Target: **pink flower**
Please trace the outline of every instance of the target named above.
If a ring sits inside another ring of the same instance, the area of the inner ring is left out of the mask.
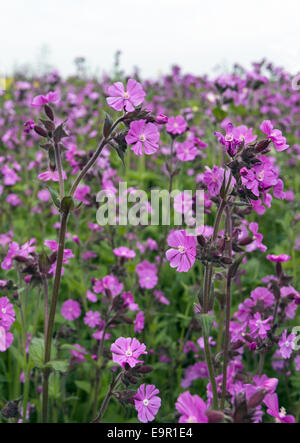
[[[295,334],[291,333],[288,337],[287,334],[287,330],[285,330],[280,339],[278,343],[280,349],[279,350],[280,354],[283,359],[288,359],[290,358],[295,347],[294,339],[296,338]]]
[[[144,324],[145,318],[144,313],[141,311],[137,313],[134,325],[134,332],[140,333],[144,328]]]
[[[4,181],[3,181],[5,186],[13,186],[15,185],[17,181],[21,181],[21,178],[17,175],[15,171],[7,165],[4,165],[1,170],[1,172],[4,176]]]
[[[18,206],[22,206],[22,201],[17,194],[12,193],[8,195],[6,199],[7,203],[15,207]]]
[[[209,196],[212,197],[218,195],[221,189],[223,183],[224,177],[224,169],[220,167],[216,166],[213,166],[213,170],[207,166],[204,168],[206,169],[203,175],[203,182],[207,187],[208,193],[209,191]],[[226,183],[228,183],[229,178],[229,174],[226,170],[225,179]],[[231,186],[235,183],[235,179],[233,177],[231,180]]]
[[[173,268],[177,268],[177,272],[186,272],[194,265],[196,254],[196,239],[192,236],[187,236],[185,230],[180,230],[178,231],[171,231],[167,239],[168,245],[172,247],[172,249],[169,249],[166,253],[166,257],[170,262],[170,266]]]
[[[140,343],[136,338],[128,338],[120,337],[112,344],[110,349],[112,353],[113,359],[114,362],[120,364],[124,368],[127,362],[131,368],[135,367],[137,363],[143,363],[143,361],[139,360],[138,361],[138,357],[143,354],[147,354],[146,347],[145,345]]]
[[[118,111],[122,111],[124,108],[128,112],[134,111],[135,107],[141,104],[144,100],[146,94],[143,89],[140,83],[133,79],[129,79],[127,83],[127,89],[125,92],[124,86],[121,82],[117,82],[112,85],[108,87],[108,94],[111,96],[107,98],[107,102],[109,106]]]
[[[142,288],[149,289],[153,289],[156,285],[158,281],[157,270],[156,266],[146,260],[143,261],[136,266],[136,273],[138,274],[139,278],[139,283],[141,287]]]
[[[31,105],[31,106],[36,107],[40,107],[48,103],[57,103],[60,99],[59,93],[50,91],[48,94],[44,95],[39,95],[33,98]]]
[[[101,293],[106,293],[106,291],[110,291],[109,292],[113,298],[120,294],[122,292],[123,288],[123,284],[119,282],[119,280],[114,276],[112,275],[108,275],[101,279],[102,280],[97,280],[94,285],[93,289],[96,294]]]
[[[139,309],[138,304],[135,303],[134,300],[133,296],[131,292],[123,292],[122,297],[124,301],[124,305],[126,308],[127,306],[130,311],[136,311]]]
[[[166,124],[168,121],[168,117],[163,114],[158,114],[155,119],[155,122],[158,124]]]
[[[5,352],[11,345],[13,341],[13,334],[7,331],[4,327],[0,326],[0,352]]]
[[[179,145],[176,150],[176,155],[178,159],[184,162],[191,161],[195,159],[198,154],[198,151],[196,147],[193,143],[189,141],[185,141],[183,144],[179,144]]]
[[[181,415],[179,419],[179,423],[208,423],[208,419],[206,415],[207,406],[203,400],[197,395],[191,395],[189,391],[186,391],[179,396],[175,405],[177,410]]]
[[[146,423],[150,421],[153,421],[161,405],[161,399],[157,395],[160,391],[153,385],[148,385],[142,384],[138,389],[137,393],[134,397],[134,401],[135,407],[138,413],[138,418],[141,422]]]
[[[166,305],[170,305],[170,301],[166,298],[163,292],[159,290],[155,290],[154,293],[154,297],[161,303]]]
[[[246,247],[247,252],[251,252],[257,249],[258,249],[263,252],[264,252],[268,249],[267,248],[262,242],[263,238],[263,235],[258,232],[258,224],[255,222],[253,222],[249,224],[249,229],[252,233],[253,234],[253,238],[252,242],[248,245]]]
[[[266,395],[263,401],[266,405],[268,409],[267,408],[267,413],[275,418],[276,423],[295,423],[295,419],[292,415],[288,415],[286,414],[286,410],[282,407],[279,411],[278,397],[276,393],[272,393],[274,394],[270,394]]]
[[[28,134],[32,131],[35,125],[34,119],[33,121],[32,119],[27,121],[24,124],[24,132]]]
[[[86,294],[86,298],[93,303],[96,303],[98,299],[97,297],[92,291],[88,290],[87,290]]]
[[[276,255],[269,254],[265,257],[270,261],[278,263],[279,262],[281,263],[289,261],[292,258],[289,256],[284,254]]]
[[[80,305],[78,302],[71,299],[69,299],[62,304],[61,313],[64,317],[66,319],[70,321],[72,321],[78,318],[81,314],[81,310]]]
[[[93,328],[97,326],[101,323],[101,317],[99,312],[95,311],[88,311],[85,316],[84,319],[84,323],[90,327]]]
[[[71,355],[79,362],[81,362],[85,360],[84,354],[85,355],[87,355],[88,354],[85,348],[81,346],[78,344],[74,344],[73,347],[79,350],[71,349],[70,351]]]
[[[289,148],[289,145],[286,144],[286,138],[283,136],[281,131],[277,129],[274,129],[274,128],[270,120],[266,120],[261,124],[260,128],[264,134],[266,134],[268,139],[272,140],[272,141],[275,147],[278,152],[285,150]]]
[[[13,306],[10,302],[8,298],[9,297],[1,297],[0,300],[0,326],[4,328],[7,332],[13,323],[14,323],[15,319],[15,314]]]
[[[122,246],[118,248],[115,248],[113,251],[116,256],[127,258],[134,258],[136,254],[135,251],[129,249],[129,248]]]
[[[46,182],[51,180],[55,182],[59,182],[59,176],[58,171],[49,171],[49,170],[47,171],[42,173],[38,175],[38,178],[43,181]],[[63,175],[63,176],[64,181],[67,177],[64,171],[62,171]]]
[[[44,189],[44,190],[39,191],[37,194],[38,199],[44,202],[46,202],[50,200],[51,196],[50,192],[48,190]]]
[[[146,123],[146,120],[138,120],[130,123],[130,128],[128,133],[125,138],[128,145],[133,145],[131,149],[135,154],[139,156],[143,156],[143,153],[150,155],[156,152],[158,148],[159,132],[155,124],[151,123]]]
[[[187,124],[185,120],[182,116],[175,116],[177,117],[171,116],[173,117],[169,117],[168,122],[166,126],[167,132],[168,132],[174,135],[179,135],[185,132],[187,128]]]
[[[91,191],[89,186],[87,185],[79,185],[74,195],[74,198],[86,204],[86,205],[90,205],[91,203],[91,201],[85,197],[89,195],[90,195]]]
[[[249,321],[250,332],[253,336],[255,338],[259,336],[263,339],[267,337],[267,331],[271,329],[271,325],[269,323],[272,321],[273,317],[271,316],[264,320],[263,321],[259,312],[256,312],[253,317],[254,318]]]

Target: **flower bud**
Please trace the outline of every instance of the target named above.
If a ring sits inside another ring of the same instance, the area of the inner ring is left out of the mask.
[[[45,114],[46,114],[48,118],[52,121],[54,121],[54,113],[52,109],[49,105],[45,104],[44,107]]]
[[[46,138],[48,137],[48,134],[46,130],[41,127],[37,125],[34,126],[34,131],[39,135]]]
[[[155,121],[158,124],[166,124],[168,121],[168,117],[163,114],[160,114],[156,116]]]
[[[248,408],[255,408],[259,406],[262,402],[267,392],[266,391],[264,388],[260,388],[255,394],[251,396],[247,403]]]
[[[209,423],[221,423],[224,419],[224,414],[220,411],[210,410],[208,410],[205,412]]]

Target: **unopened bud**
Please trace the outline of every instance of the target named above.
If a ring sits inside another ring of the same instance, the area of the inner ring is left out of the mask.
[[[34,131],[39,135],[46,138],[48,137],[48,134],[46,130],[41,127],[37,125],[34,126]]]
[[[221,423],[224,419],[224,414],[220,411],[211,410],[207,410],[206,413],[207,418],[209,423]]]
[[[52,109],[49,105],[45,104],[44,107],[45,114],[46,114],[48,118],[52,121],[54,121],[54,113]]]
[[[251,396],[251,397],[247,403],[248,408],[255,408],[259,406],[262,402],[267,392],[264,388],[260,388],[255,394]]]

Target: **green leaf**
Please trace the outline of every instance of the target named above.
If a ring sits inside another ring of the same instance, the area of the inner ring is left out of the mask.
[[[44,339],[42,338],[33,338],[30,344],[29,349],[29,355],[30,357],[38,368],[43,368],[44,366]]]
[[[57,400],[61,398],[60,385],[61,387],[61,376],[57,373],[51,373],[49,379],[49,397],[53,399]]]
[[[206,336],[208,337],[211,331],[214,320],[215,319],[214,315],[210,314],[200,314],[198,317],[199,320],[203,331]]]
[[[113,121],[110,115],[106,113],[105,114],[105,120],[103,128],[103,136],[106,137],[108,136],[111,128],[113,124]]]
[[[59,210],[60,207],[60,197],[57,191],[50,186],[48,185],[46,185],[47,188],[51,195],[52,200],[55,205]]]
[[[212,111],[214,117],[215,117],[217,121],[221,121],[225,119],[227,117],[228,113],[220,108],[221,107],[215,107]]]
[[[76,386],[80,389],[84,391],[88,394],[89,394],[91,390],[91,386],[89,382],[85,381],[76,380],[75,383]]]
[[[46,366],[49,367],[50,367],[56,371],[61,372],[63,373],[67,371],[68,367],[68,363],[69,364],[67,360],[51,360],[53,361],[49,361]]]

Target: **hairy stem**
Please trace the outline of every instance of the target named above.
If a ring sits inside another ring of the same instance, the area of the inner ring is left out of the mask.
[[[50,361],[51,355],[51,348],[55,317],[56,309],[59,293],[64,252],[66,231],[69,212],[67,211],[62,214],[61,218],[61,222],[59,236],[59,242],[55,275],[50,309],[47,331],[45,342],[44,366]],[[43,395],[43,403],[42,410],[43,408],[42,419],[45,424],[48,420],[48,385],[49,381],[50,369],[48,368],[44,368]]]
[[[101,423],[104,413],[108,405],[113,393],[113,391],[117,385],[121,377],[122,373],[121,371],[120,374],[113,380],[111,384],[108,392],[105,398],[104,399],[102,404],[98,415],[91,423]]]
[[[229,329],[230,327],[231,309],[231,282],[232,280],[230,271],[228,269],[227,273],[226,288],[226,307],[225,330],[224,346],[223,361],[223,378],[222,385],[221,404],[220,406],[222,411],[224,410],[226,393],[227,377],[228,356],[229,352],[230,337],[230,333]],[[232,254],[232,224],[231,213],[230,209],[226,206],[226,230],[225,228],[226,236],[226,252],[228,257],[231,258]]]

